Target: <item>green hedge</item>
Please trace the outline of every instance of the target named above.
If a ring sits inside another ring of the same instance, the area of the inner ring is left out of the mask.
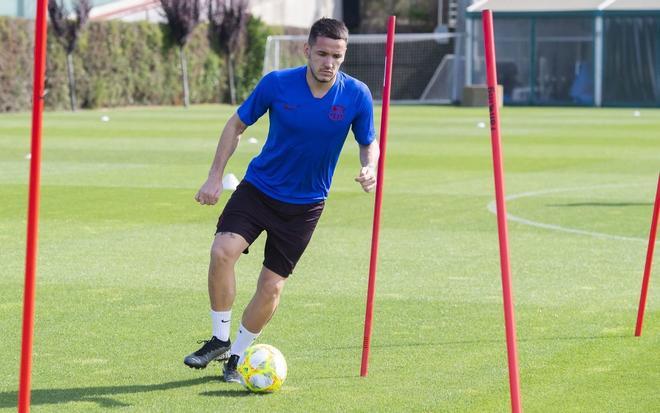
[[[182,105],[182,90],[178,52],[168,40],[167,26],[144,22],[136,23],[111,21],[90,23],[84,30],[74,56],[78,107],[89,108],[134,105]],[[0,87],[0,112],[30,110],[31,104],[34,21],[0,17]],[[228,89],[224,59],[218,56],[210,47],[206,25],[199,25],[191,36],[185,50],[188,61],[191,103],[215,103],[227,100]],[[244,99],[260,77],[268,29],[257,17],[249,21],[246,54],[238,56],[237,73],[239,98]],[[69,109],[65,51],[52,32],[48,31],[46,86],[48,92],[45,103],[47,109]]]
[[[22,19],[9,19],[0,17],[0,54],[0,112],[26,110],[30,108],[32,96],[32,80],[33,44],[30,30],[34,30],[33,22]]]

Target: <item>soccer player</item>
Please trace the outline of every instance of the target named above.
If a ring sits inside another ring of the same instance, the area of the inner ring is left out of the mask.
[[[194,368],[203,368],[213,360],[227,360],[223,373],[226,382],[241,382],[236,369],[240,355],[254,342],[277,308],[284,285],[310,240],[322,212],[341,149],[351,128],[358,144],[361,169],[355,179],[366,193],[373,191],[376,185],[375,170],[379,153],[373,122],[373,106],[370,91],[364,83],[339,71],[347,49],[348,31],[343,22],[323,17],[312,25],[304,51],[307,61],[305,66],[271,72],[263,77],[247,99],[230,118],[223,129],[207,180],[194,197],[202,205],[215,205],[223,189],[221,181],[228,160],[237,146],[242,133],[268,111],[270,122],[268,136],[261,153],[250,162],[244,178],[228,201],[218,220],[215,238],[212,244],[208,280],[213,335],[200,349],[184,358],[184,364]],[[235,341],[230,343],[230,323],[236,291],[234,266],[241,254],[246,252],[263,230],[267,233],[263,265],[254,295],[244,311]]]

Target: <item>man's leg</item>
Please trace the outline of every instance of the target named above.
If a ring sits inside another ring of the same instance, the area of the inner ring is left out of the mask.
[[[256,290],[250,302],[245,309],[243,313],[242,322],[235,341],[231,347],[231,355],[224,371],[224,380],[230,382],[236,382],[240,380],[236,371],[236,366],[239,359],[243,353],[256,339],[262,330],[270,320],[277,308],[284,285],[287,278],[279,275],[266,267],[262,267]]]
[[[229,232],[219,232],[215,238],[211,250],[211,255],[208,274],[208,287],[211,309],[215,311],[230,311],[234,302],[236,291],[235,273],[234,268],[243,251],[249,246],[248,242],[240,235]]]
[[[283,288],[287,278],[281,276],[265,267],[262,267],[256,291],[251,300],[244,310],[242,320],[242,324],[248,331],[260,332],[265,326],[271,318],[277,308]]]
[[[255,293],[243,314],[241,326],[230,351],[231,355],[224,368],[224,380],[230,382],[240,382],[240,376],[237,371],[237,365],[239,358],[258,336],[269,321],[277,308],[283,288],[287,278],[292,272],[310,240],[324,206],[323,201],[317,203],[300,205],[286,204],[273,200],[265,200],[271,207],[266,209],[268,225],[263,226],[268,235],[264,251],[264,262]]]
[[[228,358],[231,345],[229,338],[231,315],[231,310],[236,294],[236,288],[234,267],[241,254],[250,244],[240,235],[229,232],[221,232],[216,235],[211,250],[211,255],[208,274],[208,289],[211,307],[211,317],[213,325],[213,336],[201,348],[184,359],[184,363],[190,367],[197,368],[205,368],[209,362],[216,359],[220,360]]]

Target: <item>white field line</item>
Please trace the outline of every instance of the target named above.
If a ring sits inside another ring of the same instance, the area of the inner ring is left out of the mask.
[[[610,239],[628,241],[641,241],[648,242],[648,238],[631,237],[621,236],[591,231],[580,230],[573,228],[539,222],[527,219],[508,213],[507,214],[507,220],[535,227],[575,234]],[[509,201],[521,198],[530,197],[554,193],[559,193],[577,191],[581,191],[591,189],[603,189],[636,186],[641,186],[641,184],[618,184],[614,185],[602,185],[582,187],[566,188],[558,188],[540,191],[533,191],[510,195],[504,198]],[[487,206],[487,209],[494,214],[497,214],[496,200],[492,200]]]

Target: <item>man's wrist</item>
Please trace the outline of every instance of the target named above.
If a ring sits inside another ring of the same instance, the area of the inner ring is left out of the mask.
[[[208,179],[210,180],[214,180],[221,181],[222,179],[222,171],[212,170],[210,172],[209,170]]]

